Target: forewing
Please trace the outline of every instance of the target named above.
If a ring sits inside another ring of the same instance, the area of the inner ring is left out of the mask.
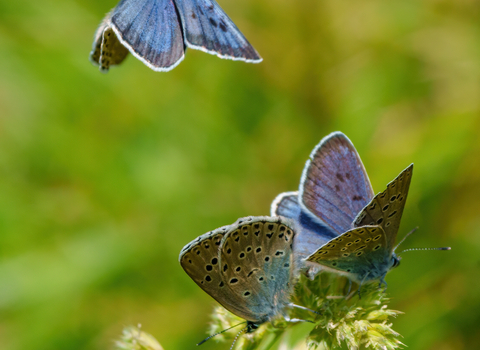
[[[381,225],[385,232],[389,251],[393,250],[401,219],[406,201],[413,172],[413,163],[404,170],[391,182],[387,186],[386,190],[376,195],[371,201],[358,215],[354,222],[354,227],[359,227],[367,225]]]
[[[235,301],[236,310],[232,310],[233,306],[226,308],[249,321],[261,322],[267,321],[288,304],[289,297],[292,286],[290,281],[292,268],[292,242],[295,234],[287,220],[279,217],[251,217],[238,220],[225,236],[221,244],[220,261],[221,274]]]
[[[390,255],[387,249],[387,245],[385,233],[380,226],[363,226],[365,227],[356,228],[346,232],[320,248],[306,260],[314,262],[351,275],[355,280],[360,281],[369,273],[373,277],[378,277],[379,273],[376,272],[381,264],[388,260]]]
[[[230,226],[225,226],[202,235],[197,238],[185,246],[181,251],[179,257],[179,261],[182,267],[194,282],[207,293],[221,304],[224,305],[228,299],[228,295],[225,295],[224,283],[219,271],[219,248],[224,235]]]
[[[111,19],[112,26],[122,44],[128,48],[134,55],[152,69],[159,71],[167,71],[172,69],[184,58],[184,46],[183,37],[179,21],[173,0],[122,0],[113,11]]]
[[[365,169],[355,148],[351,142],[343,133],[335,132],[325,137],[310,155],[303,172],[299,190],[301,205],[320,219],[339,234],[349,230],[356,216],[373,197],[373,191]]]
[[[180,16],[187,46],[196,49],[209,53],[217,55],[218,57],[236,60],[241,60],[256,63],[262,60],[256,51],[243,35],[232,21],[214,0],[174,0]]]

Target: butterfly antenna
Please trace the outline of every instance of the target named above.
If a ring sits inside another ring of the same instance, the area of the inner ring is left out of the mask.
[[[440,247],[436,248],[410,248],[402,251],[401,253],[409,251],[427,250],[451,250],[451,247]]]
[[[393,251],[395,252],[396,249],[404,242],[407,237],[416,231],[419,227],[417,226],[404,236],[404,237],[397,245],[394,249]]]
[[[242,324],[246,323],[247,322],[243,322],[238,324],[223,330],[214,334],[209,336],[197,344],[196,345],[198,346],[204,343],[213,337],[225,332]],[[236,340],[239,334],[243,331],[248,328],[242,329],[238,335],[237,333],[237,335],[235,339]]]
[[[247,331],[248,330],[248,326],[238,332],[229,350],[232,350],[238,338],[242,333]]]

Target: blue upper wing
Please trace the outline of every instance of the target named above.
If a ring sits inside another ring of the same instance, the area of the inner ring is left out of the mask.
[[[295,261],[298,267],[302,264],[302,260],[314,253],[317,249],[339,235],[323,224],[311,214],[302,209],[298,202],[298,192],[286,192],[281,194],[272,202],[271,211],[271,216],[281,216],[293,219],[297,233],[295,238],[293,247],[294,251]]]
[[[175,0],[175,4],[178,10],[182,22],[186,46],[219,56],[220,57],[235,60],[241,60],[249,62],[259,62],[262,60],[256,51],[243,35],[232,21],[214,0]]]
[[[300,205],[309,212],[313,214],[339,235],[351,229],[354,220],[357,215],[370,201],[374,195],[368,176],[358,154],[350,140],[343,133],[335,132],[325,137],[313,150],[303,172],[299,190]]]
[[[152,69],[159,71],[167,71],[172,69],[184,58],[184,42],[181,28],[173,0],[122,0],[113,11],[111,19],[112,26],[122,44],[126,46],[130,51],[134,55]]]

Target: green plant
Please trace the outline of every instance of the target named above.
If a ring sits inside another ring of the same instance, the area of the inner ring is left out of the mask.
[[[365,348],[379,350],[396,349],[403,345],[399,339],[400,335],[392,329],[391,318],[396,316],[402,312],[388,309],[388,299],[382,288],[378,290],[378,286],[375,282],[361,287],[361,299],[355,290],[346,297],[349,287],[349,283],[345,278],[326,273],[320,273],[312,280],[302,275],[297,283],[291,301],[296,304],[322,313],[317,315],[308,311],[294,308],[289,313],[289,317],[307,320],[313,322],[311,329],[305,341],[304,337],[295,339],[290,334],[296,324],[280,319],[264,324],[251,334],[241,334],[238,338],[235,345],[237,350],[270,349],[278,342],[278,348],[286,349],[295,348],[323,349],[327,350],[346,348],[352,350]],[[208,333],[213,334],[245,321],[217,306],[212,315],[212,322]],[[216,336],[215,340],[233,342],[239,331],[239,326]]]
[[[121,339],[115,342],[115,346],[116,350],[163,350],[162,346],[159,343],[152,335],[141,330],[141,325],[136,326],[138,327],[132,326],[125,327],[122,333]]]

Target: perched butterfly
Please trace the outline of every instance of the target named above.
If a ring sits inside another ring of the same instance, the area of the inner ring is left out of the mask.
[[[179,260],[182,267],[195,283],[230,312],[246,320],[247,325],[241,332],[252,332],[261,324],[281,315],[291,321],[285,311],[287,307],[294,307],[305,308],[290,303],[289,299],[293,288],[292,277],[292,244],[295,234],[288,219],[277,217],[248,217],[237,220],[234,224],[217,229],[201,236],[185,246],[180,253]]]
[[[104,18],[95,35],[93,46],[90,56],[91,61],[100,66],[101,71],[108,71],[110,66],[120,64],[125,58],[129,51],[150,68],[156,71],[168,71],[174,68],[183,60],[185,51],[188,47],[216,55],[221,58],[257,63],[262,60],[256,51],[226,14],[214,0],[121,0],[119,4]]]
[[[304,260],[309,268],[311,263],[319,264],[324,269],[348,276],[350,280],[360,283],[378,279],[384,283],[384,275],[393,267],[398,266],[399,261],[395,254],[393,245],[397,234],[411,179],[413,166],[412,164],[387,186],[387,190],[375,196],[367,174],[355,147],[343,133],[335,132],[324,138],[311,154],[302,175],[299,192],[289,192],[279,195],[272,204],[272,215],[278,215],[294,219],[297,232],[294,244],[294,253],[297,264]]]

